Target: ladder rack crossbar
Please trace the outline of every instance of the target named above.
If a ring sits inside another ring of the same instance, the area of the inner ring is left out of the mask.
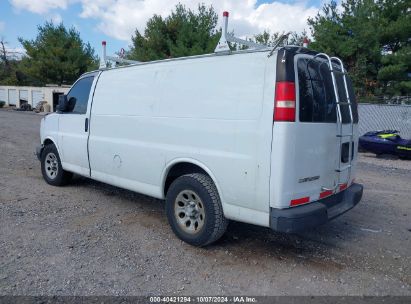
[[[106,60],[108,60],[119,63],[124,63],[133,64],[138,63],[141,61],[130,60],[119,57],[110,56],[106,56]]]
[[[267,48],[267,45],[266,45],[255,43],[254,42],[241,39],[229,34],[227,34],[226,39],[229,42],[231,42],[246,45],[250,47],[258,49],[262,49]]]

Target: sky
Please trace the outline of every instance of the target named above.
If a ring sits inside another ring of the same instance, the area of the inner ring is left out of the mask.
[[[155,14],[167,16],[175,6],[179,2],[192,9],[196,9],[199,3],[213,6],[220,16],[224,10],[230,11],[229,31],[234,29],[238,37],[252,36],[266,29],[272,31],[295,31],[300,32],[308,28],[306,20],[310,16],[316,15],[325,0],[186,0],[0,0],[0,36],[7,42],[10,49],[22,51],[22,47],[18,41],[18,36],[27,39],[35,39],[37,32],[37,26],[42,24],[46,21],[57,23],[63,22],[66,27],[75,27],[80,33],[81,38],[92,45],[99,55],[101,50],[101,41],[107,40],[107,54],[113,54],[123,48],[127,49],[130,44],[132,34],[136,29],[143,32],[147,20]],[[220,23],[222,18],[218,18]]]

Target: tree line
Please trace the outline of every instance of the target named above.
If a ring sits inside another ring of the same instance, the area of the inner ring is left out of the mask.
[[[0,50],[0,83],[11,85],[30,85],[39,86],[47,84],[71,84],[82,74],[90,70],[98,68],[98,58],[90,44],[83,42],[78,31],[73,28],[68,29],[62,24],[56,25],[51,22],[47,22],[43,25],[38,26],[38,33],[36,38],[32,40],[27,40],[22,38],[18,38],[25,51],[25,55],[20,58],[17,56],[8,56],[5,46],[4,38],[0,41],[0,45],[4,46]]]
[[[363,97],[375,95],[411,95],[411,0],[344,0],[340,9],[335,2],[325,4],[320,12],[313,18],[307,19],[314,40],[309,48],[340,57],[344,62],[354,82],[357,94]]]
[[[324,4],[317,15],[307,20],[312,40],[308,48],[342,58],[353,80],[357,94],[361,99],[376,95],[411,95],[411,9],[409,0],[344,0],[339,7],[335,1]],[[71,84],[83,73],[98,68],[98,57],[89,43],[85,43],[76,29],[65,27],[62,23],[57,25],[49,22],[39,26],[37,37],[32,40],[18,38],[26,53],[21,59],[8,54],[4,39],[0,41],[0,84],[26,85],[63,84]],[[190,10],[179,3],[168,17],[155,15],[149,19],[143,32],[136,30],[131,38],[131,44],[126,53],[126,58],[142,61],[146,61],[212,53],[221,35],[221,28],[217,28],[218,15],[212,6],[199,5],[197,10]],[[247,39],[264,44],[273,45],[282,33],[265,31]],[[289,37],[287,44],[301,45],[307,34],[294,32]],[[233,49],[246,47],[232,44]]]

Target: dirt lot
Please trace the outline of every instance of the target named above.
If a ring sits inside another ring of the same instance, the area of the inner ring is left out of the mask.
[[[357,181],[365,185],[364,199],[356,208],[326,225],[298,235],[279,234],[264,228],[238,223],[231,223],[223,239],[216,244],[204,249],[194,248],[178,240],[173,234],[166,221],[162,202],[151,198],[79,177],[71,185],[61,188],[49,186],[42,180],[39,164],[33,153],[39,138],[38,129],[41,116],[30,113],[19,113],[0,110],[0,295],[7,295],[194,295],[238,294],[259,295],[411,295],[411,161],[377,159],[370,154],[361,154]]]

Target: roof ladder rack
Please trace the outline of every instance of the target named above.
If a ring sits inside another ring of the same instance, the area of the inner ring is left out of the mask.
[[[100,59],[100,62],[99,69],[103,69],[107,68],[107,63],[110,61],[114,62],[115,65],[117,65],[117,63],[121,63],[132,64],[140,63],[140,61],[137,61],[125,59],[121,57],[107,56],[106,53],[106,41],[102,41],[102,55]]]
[[[262,44],[255,43],[253,42],[238,38],[232,35],[227,33],[228,21],[229,14],[226,10],[223,13],[223,25],[222,34],[220,39],[214,51],[215,53],[219,53],[223,52],[225,53],[230,51],[229,45],[228,42],[236,43],[248,46],[249,47],[255,49],[264,49],[269,47],[269,46]]]

